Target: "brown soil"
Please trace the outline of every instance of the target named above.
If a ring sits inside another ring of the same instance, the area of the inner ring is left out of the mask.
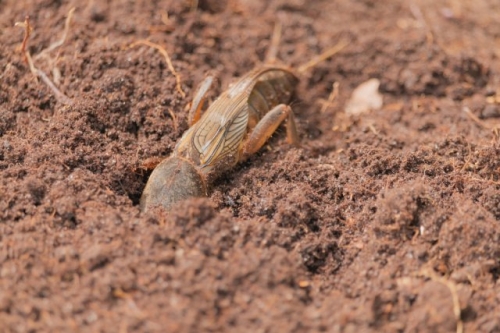
[[[285,0],[200,0],[196,11],[191,11],[189,1],[113,1],[3,0],[0,9],[0,332],[222,332],[461,332],[500,332],[500,144],[498,130],[500,123],[500,15],[497,0],[423,0],[419,1]],[[278,57],[285,63],[297,67],[345,37],[351,42],[347,49],[303,75],[292,106],[297,114],[303,147],[298,150],[285,143],[282,129],[263,150],[217,181],[209,198],[187,200],[169,212],[139,213],[138,200],[150,172],[141,168],[150,158],[168,156],[187,126],[185,110],[196,86],[209,71],[221,79],[211,97],[263,60],[276,19],[284,23]],[[370,78],[379,78],[385,107],[355,118],[345,116],[344,105],[355,87]],[[36,80],[19,51],[24,31],[14,22],[23,21],[28,14],[34,29],[27,45],[35,63],[73,103],[66,105],[40,80]],[[144,38],[164,46],[181,78],[185,98],[176,89],[176,82],[162,55],[152,47],[129,45]],[[76,7],[65,44],[43,56],[36,56],[62,37],[67,13]],[[339,96],[325,112],[320,111],[335,82],[340,83]]]

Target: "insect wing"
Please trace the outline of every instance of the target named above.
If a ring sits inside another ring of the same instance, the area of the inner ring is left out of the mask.
[[[233,98],[228,98],[227,94],[223,94],[218,100],[213,103],[199,122],[195,132],[192,137],[193,145],[200,154],[200,165],[205,166],[213,166],[230,155],[235,156],[245,133],[248,121],[247,101],[248,95],[243,93],[234,96]]]

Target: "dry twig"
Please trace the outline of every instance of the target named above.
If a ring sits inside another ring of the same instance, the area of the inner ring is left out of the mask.
[[[282,26],[280,22],[279,21],[275,24],[274,28],[269,49],[268,49],[265,61],[266,64],[272,64],[276,62],[276,59],[278,51],[279,43],[281,36],[282,30]]]
[[[342,50],[343,49],[349,44],[349,41],[345,40],[341,40],[340,42],[335,45],[311,60],[305,64],[301,65],[297,70],[300,74],[304,72],[310,68],[315,66],[319,63],[326,60]]]

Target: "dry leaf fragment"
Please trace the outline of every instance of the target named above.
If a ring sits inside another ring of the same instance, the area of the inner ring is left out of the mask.
[[[349,100],[346,105],[345,110],[346,113],[352,115],[358,115],[367,112],[371,110],[377,110],[381,108],[383,104],[383,99],[382,94],[379,93],[378,89],[380,85],[380,81],[377,79],[371,79],[359,85],[353,92]]]

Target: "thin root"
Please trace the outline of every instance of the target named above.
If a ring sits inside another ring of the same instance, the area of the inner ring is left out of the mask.
[[[190,9],[191,12],[196,12],[198,8],[199,2],[199,0],[191,0]]]
[[[326,112],[327,109],[332,106],[333,103],[338,96],[339,92],[339,84],[338,82],[334,82],[332,86],[332,90],[326,102],[322,105],[321,112],[322,113]]]
[[[375,127],[373,123],[372,123],[368,125],[368,129],[370,129],[370,130],[375,136],[379,136],[379,132],[378,131]]]
[[[166,25],[167,26],[171,25],[170,24],[170,20],[169,15],[167,11],[163,11],[161,14],[161,19],[162,23]]]
[[[36,78],[40,77],[41,80],[51,89],[55,96],[58,101],[64,104],[68,105],[72,104],[71,98],[69,98],[57,88],[45,73],[41,70],[35,67],[34,63],[30,54],[27,48],[27,44],[32,28],[29,21],[29,17],[27,15],[24,22],[16,22],[14,26],[19,26],[24,28],[25,32],[21,48],[22,53],[25,61],[29,66],[30,70],[35,77]]]
[[[158,44],[151,42],[147,40],[140,40],[136,42],[135,42],[130,45],[130,47],[135,47],[138,45],[145,45],[154,48],[160,52],[164,57],[166,61],[168,67],[172,74],[175,76],[176,80],[176,88],[183,98],[187,97],[186,96],[185,92],[182,90],[181,85],[181,80],[180,76],[175,70],[173,66],[170,58],[167,51],[161,46]]]
[[[178,121],[177,117],[173,111],[173,110],[169,108],[168,111],[170,115],[172,118],[173,122],[174,132],[177,133],[178,127]]]
[[[27,43],[32,30],[32,28],[30,24],[30,20],[29,16],[26,16],[24,22],[16,22],[15,25],[24,28],[24,35],[23,40],[21,46],[21,53],[23,54],[25,63],[27,64],[28,62],[28,58],[26,54]]]
[[[72,104],[72,100],[59,90],[49,78],[43,71],[35,67],[32,59],[30,54],[27,50],[24,55],[27,57],[29,66],[31,71],[35,77],[40,77],[41,80],[51,89],[55,96],[58,101],[66,105],[70,105]]]
[[[484,179],[472,177],[468,179],[475,181],[488,183],[493,185],[500,186],[500,182],[497,182],[493,180],[488,179]]]
[[[456,333],[463,333],[463,323],[461,319],[461,309],[458,295],[457,293],[456,284],[447,279],[440,276],[436,274],[433,270],[429,269],[423,269],[418,275],[425,277],[442,284],[446,286],[449,290],[451,294],[452,298],[453,306],[453,311],[457,322]]]
[[[276,59],[278,51],[279,44],[281,37],[282,30],[282,26],[280,22],[276,22],[274,28],[270,46],[266,55],[265,62],[267,64],[272,64],[276,62]]]
[[[310,68],[315,66],[321,62],[326,60],[339,52],[343,49],[348,45],[349,45],[349,41],[345,40],[342,40],[334,46],[324,52],[311,60],[305,64],[302,65],[298,67],[297,71],[300,73],[304,72]]]
[[[485,129],[491,130],[496,137],[499,137],[500,125],[490,125],[480,119],[475,115],[474,115],[468,107],[464,107],[463,110],[470,119],[472,120],[482,128]]]
[[[69,31],[71,20],[73,16],[75,9],[74,7],[69,10],[67,18],[66,18],[64,30],[62,37],[57,41],[53,43],[48,47],[35,56],[34,57],[35,60],[42,57],[43,56],[48,53],[63,45],[67,37]]]
[[[484,121],[480,120],[476,115],[474,115],[468,107],[464,107],[463,110],[471,120],[472,120],[482,128],[487,129],[491,129],[491,127],[487,125]]]
[[[433,32],[431,28],[430,28],[420,7],[415,4],[415,3],[411,2],[409,7],[410,11],[416,20],[423,26],[426,31],[426,41],[428,45],[433,45],[435,40]]]

